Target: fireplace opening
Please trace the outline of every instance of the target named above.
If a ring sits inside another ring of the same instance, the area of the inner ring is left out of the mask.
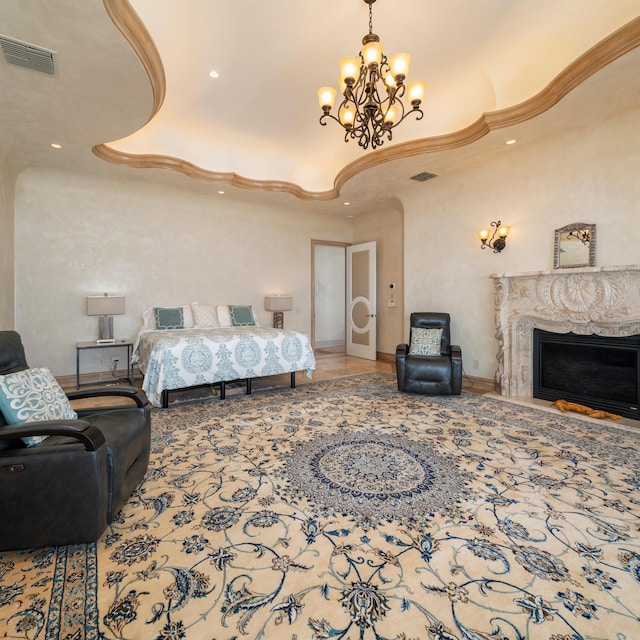
[[[594,335],[560,334],[534,328],[533,335],[533,397],[552,401],[563,399],[639,420],[640,390],[640,335],[624,337],[610,337]]]

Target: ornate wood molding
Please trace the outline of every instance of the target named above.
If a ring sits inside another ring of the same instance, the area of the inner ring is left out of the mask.
[[[459,148],[473,143],[494,130],[518,124],[544,113],[592,75],[607,65],[640,45],[640,16],[628,23],[584,53],[557,76],[538,94],[518,105],[482,114],[475,122],[463,129],[447,134],[405,142],[371,152],[345,166],[337,175],[332,189],[315,193],[288,181],[256,180],[230,172],[216,172],[199,167],[187,161],[172,156],[149,154],[138,155],[122,153],[105,144],[95,145],[93,153],[107,162],[138,168],[163,168],[173,170],[196,179],[253,190],[289,193],[302,200],[331,200],[339,197],[340,190],[347,181],[362,172],[378,165],[402,158]],[[103,0],[108,14],[140,59],[149,78],[153,90],[154,104],[149,120],[157,113],[164,99],[166,88],[164,72],[158,52],[146,28],[127,0]]]
[[[138,15],[127,0],[102,0],[108,15],[116,27],[122,34],[140,60],[149,79],[153,95],[153,109],[147,122],[157,113],[163,103],[166,91],[166,82],[163,65],[160,56],[150,35]]]

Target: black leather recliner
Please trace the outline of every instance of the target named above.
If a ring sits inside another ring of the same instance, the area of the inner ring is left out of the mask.
[[[462,387],[462,356],[460,346],[450,344],[450,315],[446,313],[424,312],[415,312],[410,315],[411,338],[415,328],[428,329],[442,329],[439,355],[411,355],[409,344],[399,344],[396,349],[396,367],[398,390],[419,394],[442,395],[460,395]]]
[[[77,409],[78,419],[34,422],[8,426],[0,412],[0,520],[0,551],[95,541],[114,518],[143,478],[148,465],[150,449],[150,410],[145,393],[132,386],[90,388],[66,393],[69,400],[108,396],[123,399],[112,406]],[[12,331],[0,331],[0,376],[28,369],[23,346],[19,334]],[[50,435],[47,439],[34,446],[26,447],[20,438],[33,435]]]

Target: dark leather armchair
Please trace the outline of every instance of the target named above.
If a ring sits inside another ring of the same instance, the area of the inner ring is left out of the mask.
[[[66,393],[70,400],[109,396],[118,399],[108,406],[77,409],[78,419],[33,422],[8,426],[0,412],[0,520],[0,551],[94,541],[117,515],[120,509],[138,485],[146,472],[150,450],[150,410],[145,393],[135,387],[100,387]],[[0,375],[22,371],[28,367],[19,333],[11,331],[0,331]],[[48,439],[34,446],[26,447],[20,437],[48,434]]]
[[[450,344],[450,317],[448,313],[421,312],[411,313],[410,320],[411,333],[410,344],[414,336],[414,329],[429,329],[442,330],[438,355],[412,355],[409,344],[399,344],[396,349],[396,366],[398,390],[420,394],[443,395],[460,395],[462,386],[462,354],[459,346]]]

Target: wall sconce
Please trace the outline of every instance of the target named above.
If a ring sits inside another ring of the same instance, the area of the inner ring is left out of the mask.
[[[271,295],[264,298],[264,302],[265,310],[273,312],[273,327],[281,329],[283,328],[284,311],[290,311],[292,308],[292,296],[276,295]]]
[[[87,315],[92,316],[100,316],[99,321],[99,335],[97,343],[111,343],[115,342],[113,331],[113,315],[120,315],[125,313],[125,296],[110,296],[106,293],[102,296],[87,296],[86,300],[87,304]]]
[[[489,239],[490,230],[483,229],[478,232],[481,242],[481,249],[484,249],[488,247],[492,249],[494,253],[499,253],[506,247],[506,239],[509,233],[509,226],[501,226],[501,221],[493,221],[490,226],[494,228],[491,236]],[[496,233],[498,236],[496,239]]]

